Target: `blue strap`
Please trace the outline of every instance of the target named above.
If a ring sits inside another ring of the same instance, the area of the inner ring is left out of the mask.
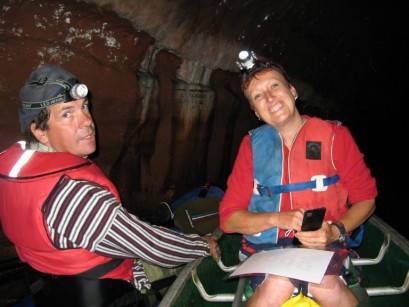
[[[274,194],[278,194],[282,193],[298,191],[312,189],[317,188],[317,180],[313,180],[311,181],[303,182],[290,184],[280,185],[269,187],[263,186],[259,184],[257,186],[258,193],[262,196],[267,196],[271,197]],[[339,175],[332,175],[334,176],[323,178],[323,186],[327,186],[336,183],[340,179]]]
[[[362,242],[364,233],[364,226],[362,223],[359,228],[359,229],[356,230],[353,235],[353,238],[348,236],[345,239],[345,243],[346,241],[347,248],[354,248],[360,246]]]

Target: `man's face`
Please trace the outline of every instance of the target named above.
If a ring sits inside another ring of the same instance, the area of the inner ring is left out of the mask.
[[[50,115],[48,122],[49,129],[43,132],[42,130],[43,136],[37,137],[41,143],[59,152],[68,152],[75,155],[83,157],[88,155],[94,152],[96,148],[95,128],[91,114],[90,114],[88,98],[68,102],[55,104],[49,107]]]

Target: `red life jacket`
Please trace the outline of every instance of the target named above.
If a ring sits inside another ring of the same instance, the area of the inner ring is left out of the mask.
[[[327,178],[337,174],[337,170],[333,163],[333,155],[332,151],[334,134],[336,129],[341,123],[322,120],[317,118],[309,118],[305,124],[300,130],[291,149],[289,157],[289,183],[303,182],[312,180],[312,176],[322,175]],[[306,209],[311,209],[319,207],[326,207],[326,211],[325,220],[336,221],[346,214],[347,208],[347,199],[348,193],[339,181],[334,184],[330,184],[321,190],[309,189],[303,191],[291,192],[291,204],[292,208],[302,207]],[[315,158],[308,157],[308,146],[312,144],[312,146],[319,145],[320,151]]]
[[[342,217],[347,211],[347,192],[338,179],[337,171],[333,163],[332,151],[335,129],[341,124],[337,122],[331,122],[312,117],[308,119],[298,133],[290,150],[288,160],[285,161],[283,151],[283,140],[276,130],[266,124],[250,132],[253,156],[254,176],[254,186],[253,193],[249,206],[249,211],[256,212],[280,212],[282,205],[281,193],[290,193],[291,208],[298,208],[311,209],[321,207],[327,207],[325,221],[335,221]],[[261,233],[250,235],[245,235],[246,240],[256,244],[277,243],[279,232],[279,228],[271,228]],[[289,184],[282,185],[284,168],[288,166]],[[311,189],[310,184],[315,185],[317,180],[323,186]],[[322,184],[323,179],[330,179],[328,184]]]
[[[40,272],[57,275],[72,275],[77,274],[112,260],[82,248],[62,250],[56,249],[49,238],[49,231],[42,212],[42,207],[61,176],[66,175],[74,179],[87,180],[98,184],[106,188],[120,201],[118,192],[114,185],[105,175],[100,168],[91,161],[68,153],[51,152],[47,153],[30,150],[25,150],[25,142],[19,142],[0,154],[0,216],[4,233],[15,245],[19,258]],[[104,275],[103,278],[121,279],[131,281],[133,259],[127,259],[112,271]]]

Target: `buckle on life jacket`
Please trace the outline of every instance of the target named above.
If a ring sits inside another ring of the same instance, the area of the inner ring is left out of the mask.
[[[265,196],[272,197],[273,194],[278,194],[282,193],[293,192],[312,189],[314,191],[325,191],[329,185],[334,184],[339,181],[340,177],[337,174],[329,177],[325,177],[324,175],[316,175],[311,178],[311,181],[288,184],[272,186],[270,187],[261,185],[257,180],[254,180],[254,187],[253,192],[261,196]]]
[[[315,179],[316,187],[311,189],[314,191],[326,191],[328,186],[326,185],[324,185],[324,179],[327,177],[324,175],[316,175],[311,178],[311,181],[314,181]]]

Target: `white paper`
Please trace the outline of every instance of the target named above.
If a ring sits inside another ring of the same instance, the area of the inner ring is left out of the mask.
[[[320,250],[305,248],[285,248],[269,251],[261,252],[254,254],[236,268],[230,276],[231,277],[241,275],[256,275],[262,273],[284,276],[318,284],[321,283],[323,277],[334,253],[331,251]]]

